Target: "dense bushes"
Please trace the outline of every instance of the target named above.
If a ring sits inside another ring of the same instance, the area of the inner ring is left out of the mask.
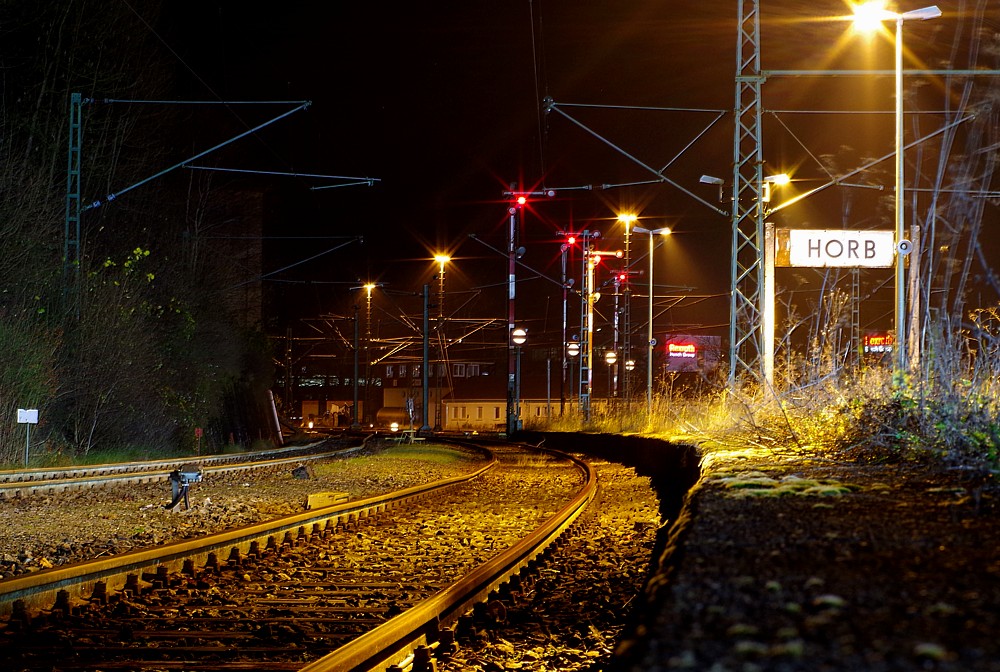
[[[204,441],[218,446],[233,437],[260,438],[253,426],[262,418],[262,381],[270,376],[265,346],[259,335],[260,303],[231,301],[225,289],[260,274],[240,256],[242,275],[233,277],[235,251],[220,243],[206,245],[203,232],[223,221],[245,233],[259,230],[260,198],[237,196],[204,180],[170,175],[112,202],[102,196],[147,178],[191,149],[191,130],[170,107],[90,104],[84,106],[80,179],[81,203],[104,199],[102,207],[85,210],[80,218],[79,254],[66,256],[67,168],[70,93],[79,91],[86,98],[168,98],[174,87],[174,57],[164,49],[156,25],[169,34],[160,0],[113,4],[76,0],[13,0],[0,4],[0,22],[5,31],[0,50],[4,71],[4,113],[0,123],[0,299],[0,454],[1,464],[21,463],[25,430],[15,423],[16,408],[38,408],[41,423],[32,430],[32,453],[37,461],[59,461],[58,455],[82,457],[97,448],[156,453],[194,447],[194,427],[207,428]]]

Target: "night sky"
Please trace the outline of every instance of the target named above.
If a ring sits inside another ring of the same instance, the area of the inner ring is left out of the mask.
[[[281,300],[270,308],[285,319],[346,311],[358,297],[350,288],[368,280],[386,283],[386,292],[412,293],[434,280],[436,250],[447,250],[456,258],[446,275],[449,293],[486,287],[475,307],[489,317],[502,317],[506,258],[468,237],[472,234],[499,249],[505,248],[507,204],[502,194],[515,180],[528,189],[555,188],[558,196],[531,202],[525,219],[522,296],[524,317],[552,329],[560,288],[535,274],[558,278],[559,230],[601,230],[610,249],[622,246],[617,211],[636,210],[647,228],[670,225],[676,232],[656,257],[658,294],[676,296],[680,302],[664,319],[663,328],[723,334],[728,323],[730,225],[727,218],[666,184],[587,189],[570,187],[629,184],[653,179],[635,160],[660,168],[670,163],[667,176],[714,204],[717,189],[697,183],[701,174],[731,178],[737,4],[547,0],[509,2],[357,3],[289,0],[283,3],[216,2],[176,2],[178,71],[190,98],[313,100],[313,106],[219,156],[218,165],[375,178],[376,185],[309,191],[316,181],[288,178],[273,181],[267,234],[300,238],[266,240],[267,272],[342,245],[342,236],[364,235],[364,244],[352,243],[272,277]],[[892,150],[891,114],[781,114],[765,116],[766,173],[794,172],[793,188],[804,190],[826,179],[819,162],[825,156],[846,169]],[[761,2],[764,68],[892,68],[891,43],[851,38],[846,23],[811,19],[848,14],[841,0]],[[892,110],[892,78],[774,78],[764,85],[765,107],[776,110]],[[779,214],[778,226],[890,228],[889,213],[873,190],[831,189]],[[956,20],[956,13],[972,14],[974,2],[940,1],[945,17],[925,24],[907,24],[907,45],[929,67],[942,67],[942,58],[966,68],[970,55],[952,45],[965,44],[971,25]],[[548,96],[557,102],[621,107],[613,109],[560,108],[632,156],[632,160],[557,113],[543,113],[541,101]],[[877,326],[890,317],[891,290],[871,299],[863,320]],[[946,96],[939,83],[931,82],[913,104],[940,110]],[[1000,28],[1000,8],[991,9],[986,28]],[[879,166],[891,193],[891,161]],[[253,124],[268,112],[239,110]],[[804,271],[793,281],[808,287],[815,275]],[[693,109],[678,111],[622,109],[637,106]],[[715,111],[731,111],[714,125]],[[870,277],[872,288],[889,277]],[[937,122],[921,117],[925,130]]]

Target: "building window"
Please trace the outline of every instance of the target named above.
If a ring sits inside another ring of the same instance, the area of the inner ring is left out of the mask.
[[[478,405],[477,410],[477,420],[482,420],[483,418],[483,407]]]
[[[466,377],[474,377],[479,376],[479,364],[467,364],[466,367]]]
[[[494,419],[500,419],[500,408],[501,407],[498,406],[494,407],[495,415]]]
[[[387,365],[386,368],[386,378],[393,378],[394,373],[394,369],[393,365]]]
[[[407,374],[407,365],[403,364],[399,364],[399,376],[404,378]]]
[[[466,365],[463,363],[456,363],[452,365],[452,376],[459,378],[464,378],[466,375]]]

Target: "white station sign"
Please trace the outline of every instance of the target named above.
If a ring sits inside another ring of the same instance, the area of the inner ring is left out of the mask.
[[[879,268],[892,267],[895,262],[894,232],[890,230],[849,231],[844,230],[776,229],[775,246],[775,265],[780,266],[803,267],[860,267]]]

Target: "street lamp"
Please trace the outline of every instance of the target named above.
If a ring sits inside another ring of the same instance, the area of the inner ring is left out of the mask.
[[[905,310],[905,283],[903,258],[911,249],[910,243],[904,239],[904,218],[903,85],[902,55],[903,51],[902,26],[905,20],[926,20],[939,17],[943,14],[936,5],[900,13],[892,12],[886,9],[884,1],[874,1],[855,7],[854,27],[861,31],[878,29],[884,21],[891,20],[895,21],[895,177],[895,324],[896,332],[894,378],[900,384],[906,367]]]
[[[436,415],[435,430],[442,430],[444,421],[444,404],[441,385],[441,370],[445,362],[444,308],[444,297],[445,265],[452,259],[446,254],[435,254],[434,260],[439,266],[438,313],[438,338],[439,360],[435,368],[436,383],[438,400]]]
[[[672,232],[669,227],[663,227],[652,230],[637,226],[633,228],[634,233],[649,234],[649,275],[648,322],[647,357],[647,388],[646,392],[647,404],[647,414],[651,419],[652,413],[652,377],[653,357],[655,344],[653,324],[654,280],[653,274],[654,266],[654,253],[655,245],[654,236],[661,235],[668,235]]]
[[[516,356],[514,398],[514,412],[515,416],[514,429],[518,430],[522,429],[520,392],[521,382],[521,348],[527,339],[527,330],[521,327],[513,329],[511,339],[515,346]]]
[[[568,293],[576,280],[567,277],[568,254],[577,240],[574,234],[560,231],[558,235],[566,235],[566,242],[562,244],[560,249],[561,263],[562,311],[562,342],[566,344],[567,334],[567,309]],[[567,373],[568,362],[566,349],[564,346],[561,359],[560,404],[560,417],[564,414],[565,409]],[[572,380],[570,382],[572,388]]]
[[[439,264],[439,301],[438,310],[439,320],[443,320],[444,312],[444,292],[445,266],[451,259],[449,255],[445,254],[436,254],[434,257],[434,261]]]
[[[573,399],[573,389],[574,371],[573,364],[581,352],[581,346],[578,340],[573,340],[566,343],[565,352],[569,359],[570,369],[570,374],[569,378],[570,384],[570,398]]]
[[[372,361],[371,354],[372,328],[372,292],[379,285],[369,282],[362,286],[366,291],[366,330],[365,353],[365,382],[364,405],[364,418],[367,423],[372,418],[370,393],[371,387],[371,365]]]
[[[624,286],[623,291],[624,301],[622,313],[624,328],[622,332],[621,351],[626,358],[631,356],[631,284],[630,280],[631,270],[631,234],[638,219],[638,215],[629,213],[618,214],[617,221],[624,225],[624,272],[622,280]],[[630,375],[624,375],[623,380],[623,397],[627,400],[631,398]]]
[[[617,379],[614,373],[614,368],[617,361],[617,351],[613,349],[607,351],[605,354],[605,361],[609,368],[609,377],[610,397],[617,397]]]

